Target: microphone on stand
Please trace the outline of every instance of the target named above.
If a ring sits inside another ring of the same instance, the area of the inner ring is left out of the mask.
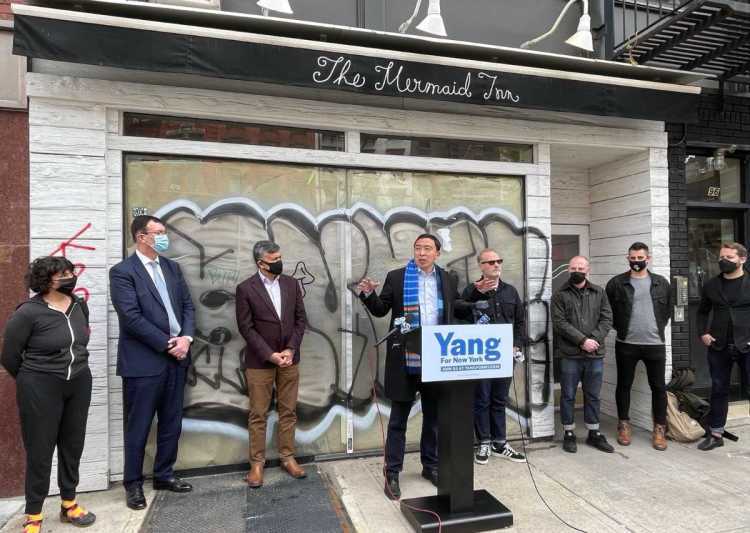
[[[385,336],[375,342],[374,346],[377,346],[381,344],[393,335],[399,332],[401,335],[405,335],[420,328],[417,326],[412,326],[406,321],[406,317],[396,317],[393,322],[394,326]]]

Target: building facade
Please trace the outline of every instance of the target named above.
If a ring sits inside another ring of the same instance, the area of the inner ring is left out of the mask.
[[[115,370],[118,324],[109,299],[107,271],[134,248],[127,229],[134,215],[148,213],[165,219],[171,235],[170,256],[180,262],[196,303],[198,328],[190,371],[178,469],[241,464],[247,461],[247,399],[242,364],[243,345],[234,321],[234,286],[255,272],[251,251],[254,241],[271,237],[283,247],[287,267],[303,286],[309,322],[303,345],[297,445],[300,456],[326,457],[371,451],[382,446],[372,383],[380,398],[384,357],[372,344],[387,331],[387,321],[369,316],[352,290],[363,275],[378,280],[410,258],[414,237],[426,230],[439,234],[445,243],[439,264],[457,273],[462,287],[478,277],[475,254],[488,245],[504,256],[504,279],[517,287],[527,305],[530,343],[525,364],[516,366],[513,404],[520,430],[535,439],[554,435],[555,394],[549,300],[566,262],[575,253],[591,257],[592,281],[601,284],[625,269],[628,244],[638,239],[652,246],[654,271],[670,277],[670,136],[665,123],[695,122],[700,89],[686,84],[699,78],[684,73],[505,48],[234,14],[123,2],[105,14],[92,1],[79,10],[45,6],[16,6],[15,53],[31,60],[26,88],[29,100],[30,257],[63,253],[78,266],[79,294],[88,299],[92,326],[90,347],[94,389],[82,468],[81,490],[101,489],[122,477],[122,390]],[[632,418],[643,427],[651,425],[648,391],[635,387]],[[615,364],[608,358],[601,409],[614,415]],[[387,416],[388,402],[380,400],[382,415]]]

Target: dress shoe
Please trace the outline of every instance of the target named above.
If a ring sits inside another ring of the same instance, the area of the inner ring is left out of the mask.
[[[294,478],[301,479],[306,477],[306,473],[304,469],[299,465],[293,457],[281,461],[281,467]]]
[[[172,476],[170,479],[162,480],[154,479],[153,484],[154,490],[168,490],[173,492],[182,493],[191,492],[193,488],[191,484],[182,480],[176,476]]]
[[[252,488],[260,488],[263,484],[263,475],[264,463],[255,463],[251,465],[250,473],[249,471],[247,478],[248,485]]]
[[[571,431],[565,431],[563,441],[563,450],[570,453],[577,453],[577,448],[576,435]]]
[[[723,437],[717,437],[712,434],[706,438],[696,447],[700,450],[705,451],[709,451],[715,448],[719,447],[724,446]]]
[[[617,428],[617,442],[623,446],[627,446],[631,444],[632,428],[631,423],[627,420],[619,420]]]
[[[134,486],[126,489],[126,503],[128,508],[135,510],[140,510],[145,509],[147,505],[143,490],[141,486]]]
[[[438,471],[426,468],[423,468],[421,476],[429,481],[436,487],[438,486]]]
[[[387,497],[392,500],[396,500],[400,498],[401,494],[399,483],[399,479],[398,474],[386,474],[386,479],[385,483],[384,492]]]
[[[608,453],[613,453],[614,449],[612,445],[608,443],[604,435],[597,430],[590,430],[587,439],[585,443],[601,451]]]
[[[652,445],[656,450],[663,451],[667,448],[665,436],[665,426],[661,424],[655,424],[653,429],[652,436]]]

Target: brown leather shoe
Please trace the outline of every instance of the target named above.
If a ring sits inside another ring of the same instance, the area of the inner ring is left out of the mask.
[[[655,424],[652,435],[652,444],[655,449],[660,451],[664,451],[667,447],[665,437],[665,426],[660,424]]]
[[[293,477],[297,479],[305,478],[306,474],[305,470],[299,465],[293,457],[286,459],[281,462],[281,467],[289,473]]]
[[[617,427],[617,441],[620,445],[627,446],[631,444],[632,427],[629,420],[620,420]]]
[[[264,465],[261,463],[256,463],[251,465],[250,473],[249,471],[247,478],[248,485],[252,488],[260,488],[263,484],[263,471]]]

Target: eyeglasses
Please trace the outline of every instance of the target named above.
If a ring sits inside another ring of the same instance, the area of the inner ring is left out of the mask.
[[[154,232],[142,232],[143,235],[167,235],[167,232],[165,231],[158,231]]]
[[[499,259],[495,260],[489,260],[480,262],[480,264],[487,265],[496,265],[494,264],[500,265],[503,263],[503,259]]]

